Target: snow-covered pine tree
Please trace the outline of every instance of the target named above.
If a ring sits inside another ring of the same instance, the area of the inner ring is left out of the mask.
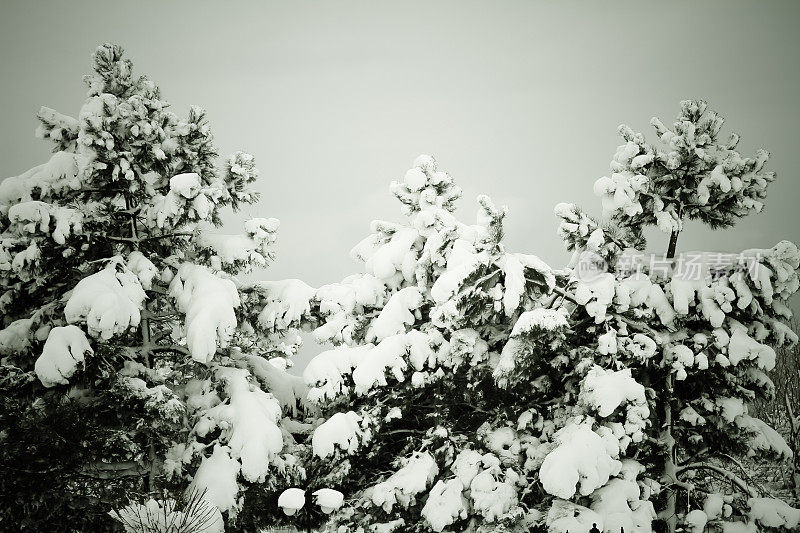
[[[130,527],[140,527],[149,514],[187,521],[180,493],[201,494],[203,502],[189,507],[210,516],[202,531],[221,531],[223,516],[230,529],[254,530],[272,521],[277,511],[268,499],[284,480],[289,483],[302,474],[294,457],[292,431],[304,431],[304,426],[288,421],[305,394],[299,382],[279,368],[298,344],[292,328],[308,310],[280,297],[311,289],[294,280],[243,285],[233,276],[268,263],[279,222],[274,219],[249,219],[243,235],[216,235],[221,209],[255,202],[258,196],[250,188],[258,174],[251,156],[239,151],[226,159],[219,172],[212,136],[203,111],[193,107],[185,119],[172,114],[153,81],[135,75],[120,46],[105,44],[94,53],[94,73],[86,77],[88,97],[76,119],[42,107],[38,135],[55,143],[55,152],[48,162],[0,183],[0,292],[2,369],[0,519],[4,526],[35,531],[61,529],[66,523],[77,530],[107,530],[111,524],[110,509]]]
[[[365,272],[317,290],[315,300],[322,324],[314,331],[317,339],[339,345],[314,357],[304,372],[310,400],[320,405],[326,420],[314,430],[311,442],[314,459],[307,464],[309,489],[332,487],[343,491],[347,500],[328,526],[330,531],[501,531],[511,524],[525,524],[537,517],[528,512],[529,487],[520,467],[520,449],[515,430],[520,413],[527,407],[505,401],[507,393],[496,386],[492,375],[507,340],[520,332],[512,329],[521,315],[532,324],[537,320],[557,324],[566,320],[558,311],[531,316],[522,313],[555,285],[554,273],[536,256],[505,252],[502,241],[505,210],[496,208],[486,196],[480,196],[477,225],[459,223],[452,212],[461,192],[447,173],[439,170],[432,156],[419,156],[402,181],[390,187],[407,217],[406,223],[372,222],[372,234],[354,248],[351,255],[365,264]],[[513,418],[514,427],[504,424]]]
[[[678,238],[687,220],[695,220],[716,228],[732,227],[739,218],[762,209],[767,186],[775,176],[763,169],[769,154],[760,149],[752,159],[736,152],[738,135],[719,141],[723,120],[702,101],[685,101],[671,130],[655,119],[651,122],[663,144],[652,144],[626,126],[619,127],[623,141],[611,164],[612,175],[596,181],[595,192],[603,201],[603,220],[594,220],[572,204],[560,204],[555,211],[561,220],[560,233],[575,256],[564,285],[556,288],[561,300],[554,305],[569,317],[565,344],[558,349],[566,372],[553,384],[565,392],[560,400],[567,416],[544,415],[555,424],[555,433],[536,435],[557,445],[542,458],[538,476],[546,493],[554,497],[546,521],[551,531],[583,531],[594,522],[604,531],[651,532],[654,521],[662,530],[748,532],[796,529],[800,523],[800,511],[772,495],[751,478],[738,456],[787,458],[792,453],[776,430],[749,413],[748,403],[757,398],[771,399],[773,387],[767,373],[776,364],[773,347],[798,341],[786,322],[791,315],[786,300],[798,289],[798,249],[785,240],[771,248],[745,251],[738,255],[686,253],[676,256]],[[503,380],[523,387],[537,372],[525,354],[537,352],[543,343],[539,334],[524,338],[508,371],[497,373]],[[665,252],[654,260],[645,253],[644,229],[654,224],[670,236]],[[609,271],[595,268],[605,262]]]

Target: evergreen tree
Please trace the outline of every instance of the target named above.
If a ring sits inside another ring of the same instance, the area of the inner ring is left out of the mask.
[[[594,191],[603,201],[603,220],[594,221],[574,205],[562,204],[556,208],[566,246],[575,253],[567,285],[557,290],[570,317],[568,342],[573,392],[565,402],[579,406],[595,433],[613,432],[610,459],[622,463],[607,469],[578,470],[580,499],[590,507],[574,507],[579,498],[573,481],[544,487],[551,494],[571,501],[571,511],[582,525],[596,521],[608,531],[651,531],[647,515],[656,510],[659,521],[672,533],[681,525],[687,531],[748,531],[798,527],[800,511],[767,496],[735,459],[743,455],[788,458],[792,452],[774,429],[749,413],[748,403],[758,398],[772,400],[774,388],[766,373],[776,365],[774,347],[797,342],[797,336],[785,323],[792,316],[786,301],[798,289],[798,249],[785,240],[771,248],[732,254],[686,252],[676,257],[677,243],[685,220],[696,220],[717,229],[733,226],[739,218],[762,209],[766,190],[775,175],[763,169],[769,154],[760,149],[753,158],[744,157],[735,150],[739,137],[733,133],[725,143],[718,138],[724,120],[702,101],[683,101],[680,114],[671,129],[655,118],[651,122],[663,144],[652,144],[626,126],[619,127],[623,141],[611,164],[612,175],[597,180]],[[573,419],[560,429],[559,447],[548,455],[541,468],[566,467],[571,445],[566,439],[580,423]],[[644,254],[644,228],[654,224],[670,236],[666,253],[654,258]],[[595,268],[604,263],[610,272]]]
[[[422,156],[393,191],[409,217],[409,224],[373,223],[373,234],[355,248],[352,255],[365,262],[366,272],[316,291],[322,324],[315,335],[342,345],[315,358],[304,373],[311,400],[319,403],[327,420],[313,431],[311,469],[319,484],[340,488],[347,498],[328,528],[332,531],[367,531],[366,523],[383,531],[586,531],[594,525],[606,532],[695,531],[754,531],[797,528],[800,511],[773,497],[742,470],[738,456],[788,458],[792,452],[777,432],[748,412],[748,403],[757,398],[771,399],[773,387],[767,374],[776,361],[773,346],[795,343],[798,338],[785,323],[791,314],[785,302],[797,289],[798,250],[791,242],[735,255],[687,253],[675,256],[684,220],[699,220],[715,228],[732,226],[739,217],[760,209],[773,175],[764,171],[766,151],[747,159],[735,151],[737,136],[722,144],[717,139],[723,121],[702,102],[687,101],[672,130],[653,120],[667,150],[622,127],[624,142],[613,159],[611,177],[600,178],[594,188],[603,201],[604,217],[597,221],[572,204],[558,205],[559,233],[575,256],[566,270],[553,271],[532,256],[507,253],[501,243],[503,213],[483,197],[477,226],[458,223],[451,212],[459,191],[430,158]],[[645,262],[645,228],[654,224],[670,235],[667,253]]]
[[[291,433],[304,431],[304,425],[289,423],[304,393],[302,385],[281,370],[298,345],[293,327],[307,311],[280,297],[305,287],[294,280],[246,285],[234,277],[270,261],[278,223],[276,219],[249,219],[243,235],[217,235],[221,210],[255,202],[259,196],[250,188],[258,175],[252,156],[239,151],[226,159],[220,172],[209,126],[202,110],[194,107],[184,119],[171,112],[153,81],[135,75],[120,46],[105,44],[94,53],[94,73],[84,78],[90,91],[76,119],[42,107],[38,135],[56,144],[49,162],[0,183],[0,273],[2,420],[0,463],[0,521],[4,529],[97,531],[119,527],[119,520],[130,530],[166,530],[166,524],[155,525],[155,515],[188,527],[182,531],[221,531],[224,524],[250,531],[275,520],[274,506],[265,504],[281,482],[301,475],[293,455],[296,445]]]
[[[351,255],[365,263],[366,272],[318,289],[315,297],[322,323],[315,331],[318,341],[330,340],[340,346],[315,357],[304,371],[311,401],[319,403],[327,420],[315,428],[311,442],[315,459],[308,467],[313,485],[338,487],[348,499],[328,528],[341,531],[391,531],[466,530],[501,531],[508,525],[531,522],[526,508],[531,494],[519,465],[520,448],[514,429],[503,422],[516,417],[527,407],[507,402],[506,393],[496,386],[492,374],[515,324],[532,317],[523,312],[554,287],[555,275],[535,256],[506,252],[502,244],[504,210],[496,208],[486,196],[480,197],[477,225],[459,223],[452,212],[461,193],[448,174],[439,170],[433,158],[420,155],[401,183],[392,183],[392,192],[402,205],[408,223],[373,222],[371,235],[355,247]],[[564,321],[563,316],[551,314],[549,320]]]

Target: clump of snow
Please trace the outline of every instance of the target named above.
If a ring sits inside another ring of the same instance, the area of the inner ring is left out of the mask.
[[[732,333],[728,347],[728,358],[731,364],[735,366],[742,360],[755,360],[760,368],[768,371],[773,369],[775,365],[776,357],[775,351],[769,346],[761,343],[749,336],[743,327],[736,327]]]
[[[32,319],[19,319],[12,322],[6,327],[0,331],[0,355],[9,355],[15,353],[20,353],[27,349],[30,345],[30,338],[33,321]]]
[[[491,467],[484,470],[474,477],[470,484],[470,496],[472,500],[473,509],[478,513],[488,522],[494,522],[498,520],[518,503],[517,493],[513,482],[508,479],[501,481],[496,478],[499,468]],[[507,479],[512,471],[508,470],[506,474]]]
[[[193,480],[186,492],[194,491],[205,492],[204,497],[207,501],[214,505],[222,512],[230,511],[237,509],[237,497],[239,489],[237,478],[241,464],[230,456],[230,449],[225,446],[215,445],[212,456],[204,457],[194,476]]]
[[[615,292],[615,279],[613,274],[609,273],[599,273],[591,279],[578,279],[575,291],[575,299],[580,305],[584,305],[588,314],[594,318],[596,323],[601,323],[605,320],[607,307],[611,305]]]
[[[359,446],[359,438],[364,434],[360,426],[361,417],[353,411],[337,412],[315,429],[312,438],[312,448],[314,455],[323,459],[334,454],[336,447],[349,454],[355,453]]]
[[[280,224],[277,218],[253,218],[244,223],[245,234],[221,234],[214,231],[215,227],[208,223],[203,223],[198,226],[196,234],[196,242],[199,247],[206,250],[210,255],[210,262],[212,267],[218,270],[240,264],[247,270],[256,266],[264,267],[274,254],[272,249],[277,240],[277,231]]]
[[[422,296],[417,287],[410,286],[394,293],[373,322],[366,334],[367,342],[380,341],[398,333],[405,333],[405,326],[414,324],[415,318],[413,311],[422,304]]]
[[[535,329],[539,329],[551,331],[567,326],[566,310],[563,308],[553,309],[538,308],[522,313],[515,323],[510,336],[518,336],[529,333]]]
[[[345,377],[364,359],[374,346],[370,344],[353,347],[340,347],[320,353],[309,362],[303,373],[303,378],[306,384],[312,387],[308,394],[308,400],[314,403],[335,398],[338,394],[345,394],[350,390],[346,384]]]
[[[633,533],[652,533],[652,522],[657,517],[651,501],[641,501],[641,489],[634,479],[613,478],[607,484],[593,492],[591,496],[592,502],[591,508],[601,516],[605,531],[613,532],[622,531]]]
[[[67,321],[71,323],[85,321],[90,335],[104,339],[110,339],[113,335],[123,333],[129,328],[138,326],[141,318],[140,314],[146,295],[136,274],[125,268],[120,258],[113,258],[104,269],[79,281],[68,300],[64,311]],[[124,268],[121,272],[118,267]]]
[[[212,360],[218,347],[223,348],[227,346],[237,325],[234,309],[240,305],[239,295],[235,285],[231,280],[221,278],[205,267],[184,262],[179,268],[169,287],[169,294],[176,299],[178,308],[186,314],[186,342],[193,359],[206,365]]]
[[[749,443],[747,454],[751,456],[757,456],[763,453],[770,453],[786,459],[791,459],[794,454],[792,449],[781,435],[773,428],[763,421],[759,419],[746,414],[741,414],[735,417],[735,424],[749,433],[748,443]]]
[[[703,510],[695,509],[686,514],[684,520],[688,533],[704,533],[709,518]]]
[[[251,385],[248,379],[249,373],[246,369],[219,367],[216,372],[217,376],[224,384],[229,400],[229,404],[220,404],[208,410],[204,416],[213,419],[218,427],[223,428],[222,436],[226,441],[232,458],[241,460],[241,472],[244,478],[251,482],[263,481],[268,472],[270,461],[283,449],[283,436],[277,424],[281,416],[281,406],[271,394]]]
[[[431,489],[421,514],[434,531],[440,532],[456,521],[467,517],[468,502],[463,496],[464,485],[457,477],[446,481],[440,480]]]
[[[137,250],[131,252],[128,256],[126,264],[127,268],[137,276],[143,289],[148,290],[152,288],[152,281],[159,272],[153,263],[139,251]]]
[[[305,491],[297,487],[284,490],[279,496],[278,501],[278,506],[283,510],[286,515],[291,516],[304,507],[305,503]]]
[[[605,370],[598,366],[594,366],[587,374],[581,384],[580,402],[597,411],[598,415],[605,418],[613,414],[621,405],[626,404],[626,411],[625,432],[636,442],[641,441],[644,436],[643,432],[650,414],[646,399],[645,388],[632,377],[630,368],[617,371]]]
[[[68,384],[68,380],[74,373],[79,365],[85,361],[85,354],[93,352],[88,340],[81,329],[73,325],[61,327],[55,327],[51,329],[44,345],[42,353],[36,360],[34,369],[39,379],[45,387],[52,387],[58,384]]]
[[[398,334],[386,338],[373,348],[369,353],[354,369],[352,373],[352,378],[355,385],[355,393],[364,394],[377,385],[383,386],[387,384],[385,373],[388,368],[396,379],[401,382],[405,379],[404,372],[408,366],[405,360],[407,346],[405,334]]]
[[[401,507],[406,508],[415,501],[416,494],[423,492],[439,472],[435,459],[428,452],[418,452],[404,460],[404,464],[386,480],[377,484],[369,489],[372,503],[377,506],[382,507],[385,512],[391,513],[394,505],[399,503]]]
[[[560,498],[568,499],[574,497],[577,484],[581,495],[588,495],[598,488],[606,484],[610,476],[615,475],[620,471],[621,463],[615,458],[618,454],[618,444],[615,438],[604,437],[592,430],[591,420],[582,422],[572,420],[554,435],[556,446],[545,458],[540,468],[539,474],[543,488],[549,493]]]
[[[585,531],[589,531],[592,527],[597,527],[602,531],[606,531],[601,516],[593,510],[571,502],[560,499],[555,499],[551,505],[546,518],[549,533],[581,533]]]
[[[329,514],[334,511],[340,508],[343,502],[344,496],[340,491],[328,488],[322,488],[315,491],[313,495],[317,504],[325,514]]]
[[[259,281],[256,286],[266,294],[262,301],[263,307],[258,316],[258,325],[267,330],[283,329],[300,322],[301,318],[311,312],[311,300],[315,294],[315,289],[298,279],[288,279],[277,281]]]
[[[196,173],[182,173],[171,177],[169,181],[171,191],[188,199],[194,198],[200,190],[201,184],[200,176]]]
[[[800,527],[800,509],[794,508],[783,501],[778,499],[777,498],[749,498],[748,505],[750,509],[748,514],[750,518],[754,520],[763,527],[794,529]]]

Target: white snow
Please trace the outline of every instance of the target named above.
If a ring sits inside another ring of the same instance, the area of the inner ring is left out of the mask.
[[[84,362],[86,353],[92,354],[93,352],[88,340],[81,329],[73,325],[61,327],[55,327],[51,329],[44,345],[42,353],[36,360],[34,369],[39,379],[45,387],[52,387],[58,384],[66,385],[80,364]]]
[[[329,514],[334,511],[340,508],[343,502],[344,496],[340,491],[328,488],[321,488],[312,493],[317,504],[325,514]]]
[[[522,313],[514,325],[511,334],[512,337],[526,334],[536,329],[551,331],[567,326],[566,310],[562,308],[553,309],[537,308],[532,310]]]
[[[214,419],[218,427],[223,428],[222,437],[226,442],[232,458],[240,460],[242,477],[251,482],[262,482],[268,473],[270,461],[283,449],[283,435],[277,424],[281,416],[281,408],[274,396],[251,384],[248,379],[249,373],[246,369],[219,367],[215,374],[224,385],[230,403],[219,405],[207,411],[205,416]]]
[[[621,405],[626,404],[626,410],[625,433],[631,435],[635,443],[643,439],[643,432],[650,414],[645,393],[645,388],[632,377],[630,368],[617,371],[605,370],[598,366],[594,366],[587,374],[581,384],[580,402],[596,410],[600,417],[610,417]]]
[[[385,512],[391,513],[394,505],[399,503],[401,507],[406,508],[415,500],[415,495],[425,490],[439,472],[435,459],[428,452],[417,452],[403,461],[403,466],[396,471],[387,479],[370,488],[372,504],[382,507]]]
[[[374,346],[369,344],[353,347],[340,347],[320,353],[311,360],[303,371],[303,378],[305,382],[311,389],[308,394],[309,401],[316,403],[325,400],[330,400],[341,394],[346,394],[349,390],[345,378],[368,354]]]
[[[90,335],[104,339],[110,339],[113,335],[123,333],[132,327],[138,326],[141,317],[140,313],[146,296],[138,277],[132,272],[126,269],[119,271],[119,267],[123,267],[122,259],[117,257],[112,259],[104,269],[79,281],[68,300],[64,311],[67,322],[74,323],[85,321]]]
[[[615,438],[613,444],[592,430],[591,421],[582,422],[572,421],[555,434],[556,447],[545,458],[540,468],[539,474],[543,488],[552,495],[566,499],[572,498],[576,492],[576,484],[581,495],[588,495],[608,482],[609,477],[619,472],[621,464],[615,457],[618,453],[618,446]]]
[[[240,305],[239,295],[235,284],[230,280],[219,277],[205,267],[184,262],[179,268],[169,287],[169,294],[176,299],[178,308],[186,314],[186,342],[193,359],[201,363],[207,364],[212,360],[218,348],[223,348],[227,346],[237,325],[234,309]]]
[[[457,520],[467,517],[468,504],[462,493],[464,486],[458,478],[445,481],[439,480],[431,489],[421,514],[435,532],[440,532]]]
[[[365,394],[375,386],[387,386],[386,375],[387,369],[391,371],[394,378],[401,382],[405,380],[404,372],[408,366],[404,357],[407,349],[405,334],[400,333],[384,339],[365,356],[354,369],[352,373],[352,378],[355,385],[354,389],[357,394]]]
[[[728,347],[728,358],[731,364],[735,366],[742,360],[755,360],[759,368],[769,371],[775,367],[776,355],[774,349],[767,345],[760,343],[748,335],[746,330],[742,327],[737,327],[733,330]]]
[[[323,459],[334,454],[336,446],[348,454],[355,453],[360,444],[359,439],[363,433],[360,426],[361,417],[353,411],[337,412],[315,429],[312,436],[312,448],[314,455]]]
[[[401,289],[392,295],[370,327],[366,335],[367,342],[380,341],[398,333],[405,333],[407,325],[412,325],[416,319],[413,312],[422,304],[423,298],[417,287],[411,286]]]
[[[773,498],[751,498],[748,500],[749,512],[749,517],[762,526],[767,527],[793,529],[800,526],[800,509],[793,508],[783,501]]]
[[[278,501],[278,506],[283,509],[284,513],[289,516],[294,515],[299,510],[303,508],[305,504],[305,491],[295,487],[284,490],[279,496]]]
[[[171,191],[188,199],[194,198],[200,190],[201,184],[200,176],[196,173],[183,173],[171,177],[169,181]]]
[[[258,316],[258,322],[261,327],[268,330],[283,329],[299,323],[302,317],[308,315],[311,310],[311,301],[315,294],[315,289],[298,279],[287,279],[278,281],[260,281],[255,285],[265,292],[264,306]]]
[[[187,491],[188,492],[194,491],[205,492],[204,498],[223,512],[237,509],[237,497],[239,490],[237,479],[241,464],[230,456],[230,449],[225,446],[215,445],[212,455],[203,458]]]

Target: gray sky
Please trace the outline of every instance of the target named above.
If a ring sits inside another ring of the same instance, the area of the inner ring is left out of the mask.
[[[704,98],[727,119],[725,130],[743,134],[739,147],[746,156],[761,146],[772,152],[770,167],[778,173],[764,213],[746,218],[733,231],[713,232],[691,225],[682,236],[678,249],[730,251],[771,246],[783,238],[800,242],[798,120],[800,88],[800,1],[559,2],[375,2],[371,1],[303,2],[31,2],[0,0],[0,108],[0,177],[18,174],[48,158],[50,144],[34,139],[35,115],[41,104],[75,116],[86,95],[80,77],[89,71],[89,54],[104,40],[123,44],[137,71],[153,78],[180,115],[193,103],[206,108],[222,155],[240,149],[254,154],[261,172],[262,202],[227,220],[230,230],[249,216],[275,216],[282,221],[277,261],[263,275],[267,278],[297,277],[315,285],[336,281],[360,268],[347,253],[368,231],[372,218],[400,220],[399,206],[388,191],[389,181],[401,178],[418,153],[431,153],[465,190],[459,213],[464,221],[474,220],[476,194],[485,193],[508,207],[507,240],[510,250],[536,254],[557,267],[568,258],[555,234],[554,204],[572,201],[599,215],[599,201],[592,193],[592,183],[605,173],[617,145],[616,126],[623,122],[655,139],[647,122],[655,114],[671,125],[681,99]],[[666,236],[655,234],[648,248],[660,252],[666,248]]]

